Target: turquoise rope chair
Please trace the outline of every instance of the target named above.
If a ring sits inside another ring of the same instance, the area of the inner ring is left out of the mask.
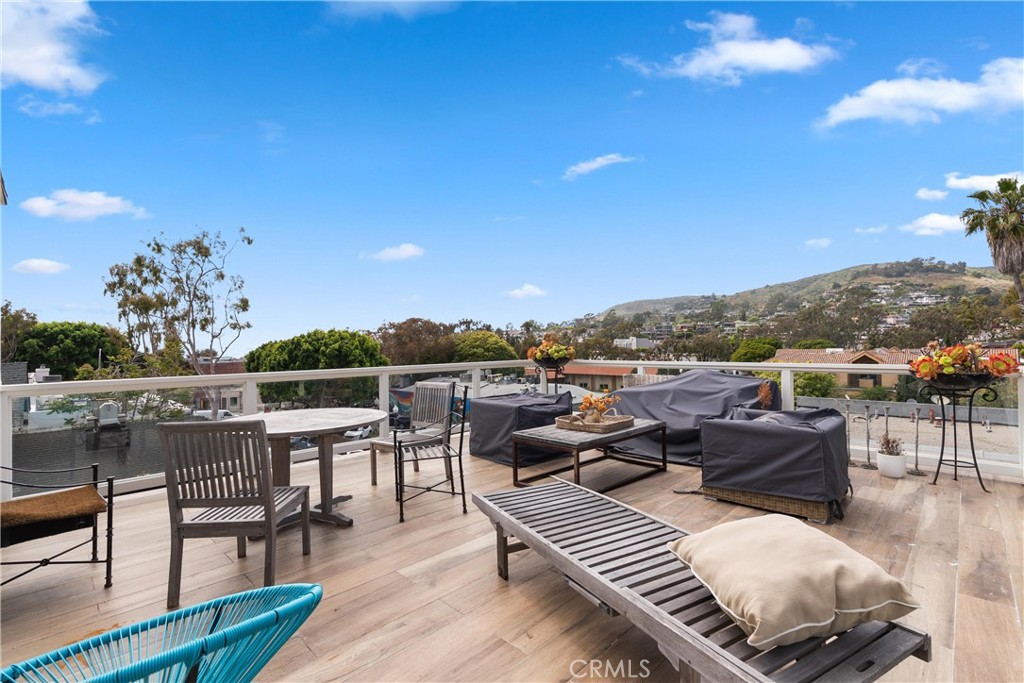
[[[288,584],[250,590],[171,612],[155,618],[106,633],[5,668],[0,673],[1,682],[42,682],[87,681],[97,683],[123,683],[148,680],[198,682],[251,681],[312,612],[322,598],[322,587],[317,584]]]

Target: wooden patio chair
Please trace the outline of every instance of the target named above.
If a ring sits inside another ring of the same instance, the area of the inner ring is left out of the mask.
[[[424,381],[415,383],[410,415],[410,428],[403,431],[403,441],[410,445],[414,440],[423,445],[440,443],[450,435],[450,423],[446,421],[452,413],[455,388],[455,382],[435,382]],[[394,453],[394,441],[392,435],[371,440],[370,447],[371,485],[377,486],[377,451]],[[418,472],[418,462],[413,465]]]
[[[114,477],[107,477],[105,498],[99,492],[98,463],[85,466],[50,470],[29,469],[0,466],[4,474],[0,482],[27,489],[38,489],[46,492],[33,495],[26,495],[0,503],[0,548],[16,544],[84,529],[91,529],[90,536],[56,553],[38,560],[2,561],[2,565],[33,565],[27,569],[6,579],[0,585],[4,585],[41,567],[62,564],[106,564],[105,587],[110,587],[112,582],[113,491]],[[99,516],[106,512],[106,550],[104,559],[100,559],[98,551]],[[59,559],[84,545],[91,545],[91,558],[82,560]],[[79,482],[75,483],[76,473],[91,472],[91,480],[82,482],[82,475],[78,475]],[[62,478],[63,482],[46,484],[41,482],[59,482],[54,476]]]
[[[443,432],[435,439],[425,440],[417,438],[417,433],[397,429],[393,434],[396,498],[399,503],[400,522],[404,522],[404,508],[407,501],[431,491],[453,495],[461,495],[463,514],[467,513],[465,489],[462,461],[463,442],[465,434],[465,416],[468,388],[464,386],[459,406],[461,410],[452,409],[437,423],[447,425]],[[436,460],[443,461],[445,475],[443,479],[425,483],[419,478],[411,482],[406,476],[405,465],[410,462],[417,466],[422,462]],[[458,448],[451,446],[451,436],[458,429]],[[454,459],[458,467],[458,486],[456,486],[455,475],[452,463]],[[415,492],[407,496],[407,491]]]
[[[167,606],[173,609],[179,602],[182,567],[183,543],[186,538],[213,537],[236,537],[238,558],[246,556],[246,537],[263,537],[265,542],[264,586],[274,585],[277,525],[284,516],[301,507],[303,556],[310,553],[309,486],[272,487],[271,465],[263,421],[240,421],[179,423],[160,423],[158,427],[165,460],[166,484],[171,526],[171,551]]]

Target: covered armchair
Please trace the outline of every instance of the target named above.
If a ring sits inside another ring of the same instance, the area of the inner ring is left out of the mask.
[[[621,389],[613,393],[621,399],[616,408],[619,413],[636,417],[664,421],[666,425],[667,454],[669,462],[692,465],[701,465],[700,424],[706,419],[724,417],[735,407],[760,408],[762,397],[768,400],[768,408],[775,410],[781,407],[781,396],[777,383],[754,377],[734,375],[712,370],[690,370],[675,378],[657,383]],[[635,438],[616,445],[615,449],[633,455],[659,460],[662,456],[660,434]],[[767,385],[768,394],[763,396],[762,385]]]
[[[784,411],[766,411],[735,408],[724,419],[707,419],[701,424],[700,436],[703,455],[702,470],[702,492],[706,497],[738,503],[772,511],[801,516],[824,523],[833,515],[843,518],[841,500],[850,488],[845,418],[838,411],[831,409]]]
[[[572,395],[568,392],[557,394],[545,394],[531,392],[478,399],[473,401],[472,426],[470,436],[470,455],[512,466],[512,436],[515,431],[554,424],[557,417],[572,414]],[[522,445],[519,449],[519,465],[525,467],[566,456],[564,452],[533,446]]]

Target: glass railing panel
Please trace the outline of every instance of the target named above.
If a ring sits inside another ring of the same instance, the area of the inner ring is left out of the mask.
[[[831,407],[847,416],[850,455],[859,462],[865,461],[868,448],[874,460],[882,436],[887,432],[900,440],[910,469],[915,455],[932,463],[938,457],[945,432],[947,460],[952,457],[954,427],[959,458],[970,459],[970,443],[972,435],[976,454],[979,460],[1019,467],[1021,462],[1017,378],[1008,378],[993,383],[991,393],[983,390],[975,394],[973,410],[969,411],[965,401],[961,401],[954,411],[953,406],[940,404],[939,399],[916,395],[907,401],[867,401],[850,398],[832,399],[797,397],[797,407]],[[933,465],[929,463],[929,471],[933,472]]]
[[[160,421],[211,419],[215,399],[223,407],[217,411],[218,417],[242,413],[242,387],[226,386],[214,391],[204,388],[167,389],[86,395],[47,396],[17,400],[12,438],[12,464],[15,468],[44,470],[74,467],[98,463],[100,478],[114,476],[118,481],[163,474],[164,467],[156,426]],[[63,480],[46,477],[47,483],[59,484],[80,481],[82,475],[69,475]],[[15,496],[33,492],[15,486],[13,492]]]

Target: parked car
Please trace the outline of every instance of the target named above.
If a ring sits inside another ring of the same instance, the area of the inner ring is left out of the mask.
[[[290,438],[290,446],[292,450],[313,448],[317,447],[317,438],[314,436],[294,436]]]
[[[369,438],[372,432],[372,427],[369,425],[364,425],[345,432],[343,436],[347,439],[362,439]]]
[[[212,418],[213,413],[212,410],[193,410],[192,415],[196,417],[208,420]],[[217,412],[217,420],[236,416],[236,414],[226,409],[219,409]]]

